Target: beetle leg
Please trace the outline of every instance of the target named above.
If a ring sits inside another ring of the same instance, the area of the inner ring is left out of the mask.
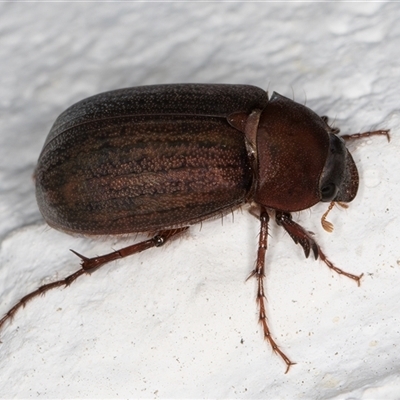
[[[340,136],[343,140],[358,139],[373,136],[380,136],[382,135],[387,137],[388,142],[390,142],[390,133],[389,135],[390,130],[378,130],[374,131],[370,131],[361,133],[359,133],[348,135],[344,135]]]
[[[87,258],[73,250],[70,250],[82,260],[81,263],[82,269],[86,272],[90,273],[92,272],[106,263],[138,253],[153,247],[161,247],[167,240],[187,230],[190,227],[184,227],[180,228],[161,231],[156,235],[148,240],[137,243],[104,255],[91,258]],[[69,285],[74,279],[68,283]]]
[[[72,252],[82,259],[81,268],[65,278],[42,286],[20,299],[0,320],[0,331],[7,320],[11,320],[19,309],[24,307],[28,302],[41,295],[55,288],[62,286],[68,286],[79,277],[84,274],[94,272],[94,270],[111,261],[131,255],[148,249],[154,247],[159,247],[172,238],[187,230],[190,227],[184,227],[175,229],[161,231],[151,239],[129,246],[102,256],[91,258],[87,258],[72,250]]]
[[[255,276],[257,280],[257,302],[259,310],[259,321],[263,328],[264,333],[264,337],[270,344],[274,352],[278,354],[283,359],[287,366],[286,373],[288,372],[291,366],[295,364],[282,352],[272,337],[267,321],[265,302],[266,299],[263,282],[265,275],[265,257],[267,248],[268,228],[269,217],[265,208],[261,207],[260,219],[261,223],[257,259],[256,266],[247,279]]]
[[[337,135],[340,133],[340,129],[336,127],[333,127],[329,125],[329,117],[325,116],[321,116],[321,118],[329,128],[330,129],[330,133]]]
[[[310,249],[312,249],[315,259],[318,259],[318,257],[330,268],[340,275],[344,275],[351,279],[355,280],[360,287],[360,281],[363,274],[358,276],[344,271],[333,264],[326,256],[322,251],[320,247],[313,238],[311,233],[307,231],[298,224],[292,220],[291,214],[289,213],[277,211],[276,214],[276,221],[278,225],[283,227],[288,233],[295,243],[301,245],[307,259],[310,253]]]

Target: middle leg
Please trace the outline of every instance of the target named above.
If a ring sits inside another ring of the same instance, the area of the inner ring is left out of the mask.
[[[266,297],[264,289],[265,265],[265,259],[267,247],[269,217],[267,211],[264,207],[261,207],[260,218],[261,225],[260,230],[258,250],[257,257],[256,266],[247,279],[248,279],[254,276],[257,280],[257,302],[259,310],[259,321],[263,328],[264,336],[271,346],[274,352],[280,356],[286,364],[287,368],[285,373],[289,372],[290,367],[295,364],[281,350],[271,335],[267,320],[267,316],[265,302],[266,304]]]

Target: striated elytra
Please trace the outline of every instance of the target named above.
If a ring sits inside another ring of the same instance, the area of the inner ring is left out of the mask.
[[[290,213],[306,209],[321,201],[343,205],[356,197],[359,181],[357,169],[344,140],[374,135],[389,135],[387,130],[338,137],[339,130],[329,126],[326,117],[320,117],[308,108],[276,93],[269,98],[264,90],[249,85],[195,84],[175,84],[137,87],[106,92],[83,100],[70,107],[57,118],[46,140],[35,171],[36,195],[40,211],[48,225],[63,231],[88,235],[104,235],[140,232],[158,232],[152,238],[99,257],[87,258],[75,252],[82,260],[80,269],[66,278],[43,286],[24,297],[0,319],[0,327],[30,300],[56,287],[68,285],[80,276],[116,259],[158,246],[186,231],[190,225],[214,216],[222,215],[246,203],[250,203],[261,224],[256,265],[250,276],[256,276],[259,317],[265,338],[286,364],[288,370],[293,363],[280,349],[272,337],[267,321],[263,283],[269,218],[273,217],[304,250],[306,257],[312,252],[315,258],[321,258],[329,268],[360,283],[361,277],[341,270],[328,260],[309,232],[293,221]],[[323,218],[326,229],[331,229],[325,219],[326,213]]]

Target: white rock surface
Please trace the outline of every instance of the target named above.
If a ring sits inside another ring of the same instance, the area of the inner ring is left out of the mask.
[[[78,268],[78,259],[67,249],[72,248],[89,256],[106,253],[133,240],[75,238],[46,227],[36,205],[32,175],[41,147],[55,118],[72,103],[101,91],[146,84],[188,82],[252,84],[303,101],[320,115],[330,115],[345,134],[377,128],[391,128],[391,144],[379,137],[350,144],[361,178],[359,194],[347,210],[336,209],[329,215],[336,228],[331,235],[323,231],[319,220],[327,205],[318,205],[293,217],[315,234],[321,246],[337,265],[356,274],[365,273],[360,289],[350,280],[332,273],[322,263],[304,259],[301,249],[273,224],[267,258],[268,269],[267,286],[269,319],[275,338],[290,358],[298,363],[285,375],[285,366],[262,339],[255,305],[255,281],[244,282],[254,264],[259,223],[245,211],[194,227],[186,238],[110,265],[64,289],[56,290],[32,302],[1,332],[0,361],[1,378],[0,396],[11,398],[90,398],[103,397],[166,398],[396,399],[400,394],[400,341],[399,170],[399,87],[400,9],[397,3],[119,3],[0,3],[0,241],[0,313],[5,313],[18,299],[41,284],[66,276]]]

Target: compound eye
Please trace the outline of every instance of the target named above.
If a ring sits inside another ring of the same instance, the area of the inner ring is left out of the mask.
[[[328,183],[321,188],[321,201],[328,202],[333,200],[336,196],[338,192],[338,189],[336,185],[332,182],[331,182],[329,183]]]

